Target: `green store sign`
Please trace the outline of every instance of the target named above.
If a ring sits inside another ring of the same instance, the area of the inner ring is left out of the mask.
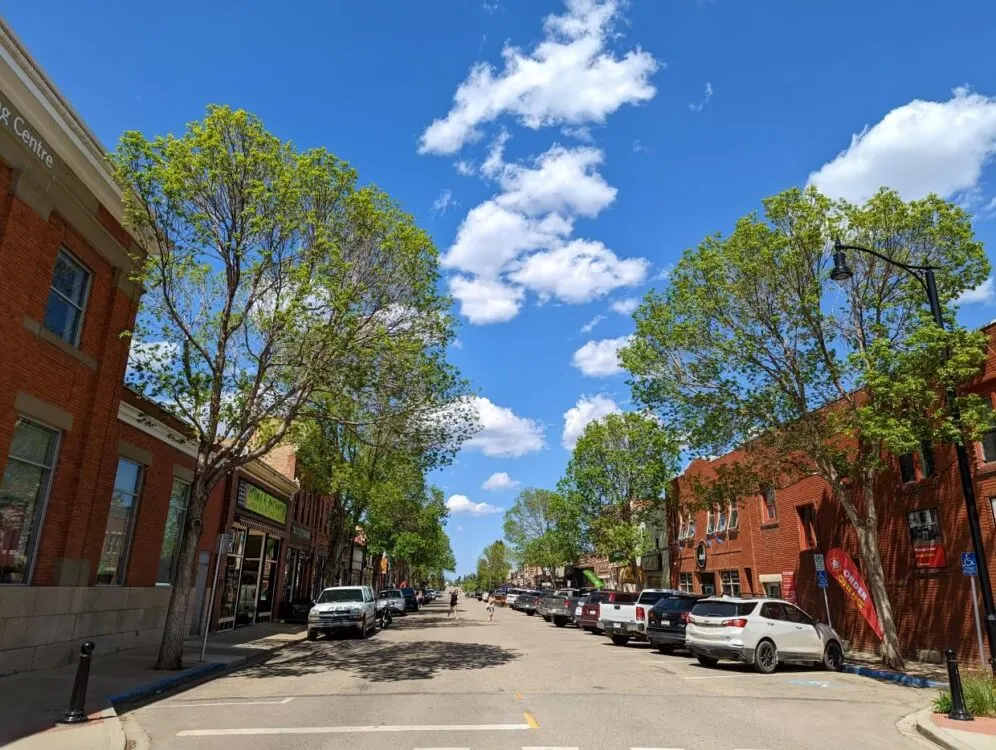
[[[282,525],[286,524],[287,503],[244,481],[240,481],[237,502],[238,506]]]

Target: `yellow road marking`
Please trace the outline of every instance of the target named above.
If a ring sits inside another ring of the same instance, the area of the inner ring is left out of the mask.
[[[534,729],[538,729],[539,725],[534,715],[529,711],[524,711],[524,717],[526,722],[530,728]]]

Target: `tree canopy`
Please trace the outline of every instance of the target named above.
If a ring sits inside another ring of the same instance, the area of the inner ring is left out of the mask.
[[[519,493],[514,503],[506,512],[504,518],[504,535],[514,555],[521,565],[538,566],[551,576],[554,568],[574,561],[581,555],[585,545],[582,535],[581,518],[578,506],[562,495],[546,489],[526,488]]]

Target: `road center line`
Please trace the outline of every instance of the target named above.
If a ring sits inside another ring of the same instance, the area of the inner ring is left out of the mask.
[[[242,706],[265,705],[284,705],[292,701],[294,697],[288,697],[278,701],[255,701],[233,702],[212,702],[190,703],[171,703],[155,704],[145,707],[154,709],[173,708],[211,707],[218,706]]]
[[[402,733],[407,732],[510,731],[527,730],[535,728],[528,724],[435,725],[374,725],[318,727],[243,728],[187,730],[179,731],[176,736],[181,737],[212,736],[232,736],[318,734]]]
[[[525,711],[524,714],[528,727],[532,729],[538,729],[539,725],[534,715],[529,711]]]

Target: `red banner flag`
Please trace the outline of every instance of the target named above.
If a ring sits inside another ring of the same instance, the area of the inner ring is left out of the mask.
[[[884,632],[881,626],[868,589],[855,564],[848,554],[840,548],[831,548],[826,556],[826,565],[831,575],[841,587],[847,596],[852,600],[875,633],[880,639],[884,639]]]

